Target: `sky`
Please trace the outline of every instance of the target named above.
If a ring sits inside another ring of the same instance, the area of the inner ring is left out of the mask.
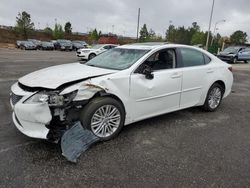
[[[149,29],[151,28],[158,34],[163,35],[171,22],[176,26],[191,26],[192,22],[196,22],[200,25],[202,30],[207,31],[209,24],[209,20],[212,4],[212,0],[0,0],[0,25],[14,26],[16,21],[16,17],[19,12],[25,11],[29,13],[37,29],[42,29],[47,26],[54,27],[55,22],[59,23],[63,25],[68,21],[72,23],[73,32],[87,32],[92,29],[96,28],[104,33],[113,32],[116,34],[136,37],[137,17],[139,7],[141,11],[140,28],[145,23]],[[237,30],[241,30],[245,32],[250,36],[250,0],[215,0],[214,12],[211,29],[213,32],[216,21],[225,20],[227,22],[221,22],[217,24],[218,32],[224,36],[228,36]]]

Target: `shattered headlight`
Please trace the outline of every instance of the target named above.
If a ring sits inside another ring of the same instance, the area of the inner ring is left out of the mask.
[[[77,93],[77,91],[73,91],[73,92],[63,95],[59,95],[58,92],[39,92],[35,94],[26,100],[24,103],[30,104],[41,103],[48,103],[50,107],[51,106],[64,106],[62,105],[67,104],[72,101],[75,97]]]
[[[48,101],[49,97],[47,94],[40,92],[38,93],[37,93],[33,95],[25,101],[24,102],[24,103],[31,104],[40,103],[44,103]]]

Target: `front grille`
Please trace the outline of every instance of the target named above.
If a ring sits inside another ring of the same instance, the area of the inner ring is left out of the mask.
[[[17,95],[13,93],[11,93],[11,101],[14,106],[18,101],[20,101],[21,100],[23,96]]]
[[[226,56],[220,55],[222,56],[217,56],[221,59],[225,59],[230,60],[232,58],[228,56]]]

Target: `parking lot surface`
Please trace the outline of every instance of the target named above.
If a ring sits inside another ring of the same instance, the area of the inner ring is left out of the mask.
[[[113,140],[97,144],[81,155],[77,164],[70,164],[61,154],[60,146],[45,141],[28,138],[17,131],[11,119],[11,108],[9,104],[9,98],[10,86],[21,76],[38,69],[54,65],[79,61],[73,52],[61,52],[8,50],[0,49],[0,171],[0,187],[119,187],[250,187],[250,181],[250,64],[233,64],[234,74],[234,80],[233,91],[229,97],[225,99],[220,107],[216,112],[210,113],[203,112],[198,108],[192,108],[142,121],[125,127],[119,136]]]

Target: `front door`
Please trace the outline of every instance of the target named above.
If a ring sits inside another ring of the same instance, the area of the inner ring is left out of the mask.
[[[151,79],[146,78],[145,75],[138,72],[132,73],[130,79],[130,96],[134,102],[135,108],[133,120],[138,120],[146,118],[173,111],[179,108],[180,97],[181,93],[181,88],[182,74],[181,69],[176,69],[176,54],[174,49],[166,49],[155,53],[149,58],[140,66],[145,65],[150,66],[152,69],[153,78]]]

